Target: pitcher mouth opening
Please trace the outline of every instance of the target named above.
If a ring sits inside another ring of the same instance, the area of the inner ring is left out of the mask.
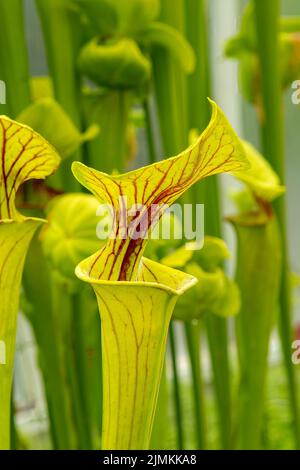
[[[179,296],[198,283],[198,279],[193,276],[178,270],[153,261],[146,258],[142,258],[141,265],[137,279],[132,281],[116,281],[100,279],[90,274],[90,268],[93,258],[93,256],[81,262],[76,268],[75,271],[76,276],[81,280],[87,283],[97,286],[103,286],[134,287],[155,288],[163,290],[170,293],[170,294]]]

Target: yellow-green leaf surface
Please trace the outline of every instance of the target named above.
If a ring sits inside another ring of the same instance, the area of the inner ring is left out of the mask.
[[[48,76],[36,76],[31,78],[30,84],[32,100],[34,102],[47,98],[54,98],[54,92],[53,83],[50,77]]]
[[[162,263],[170,267],[182,268],[183,267],[192,259],[194,252],[191,250],[187,249],[186,245],[184,245],[166,256],[162,259],[161,260]]]
[[[1,161],[0,180],[0,308],[0,340],[5,345],[6,363],[0,366],[0,449],[8,449],[10,444],[10,414],[11,390],[17,319],[18,301],[22,273],[26,252],[32,236],[44,220],[32,218],[26,218],[17,211],[15,205],[15,197],[18,189],[23,182],[33,178],[43,179],[55,170],[60,161],[59,157],[52,147],[38,134],[31,129],[1,115],[0,120],[0,157]]]
[[[144,89],[150,79],[151,73],[151,63],[148,59],[142,52],[138,45],[133,39],[127,38],[110,39],[102,42],[97,37],[93,39],[82,48],[79,58],[79,66],[82,72],[96,84],[103,87],[123,89]]]
[[[213,111],[211,121],[208,127],[193,145],[179,155],[120,176],[111,176],[95,170],[77,162],[73,164],[73,173],[83,186],[90,190],[100,202],[112,205],[116,211],[116,218],[114,226],[114,235],[97,254],[90,259],[89,276],[95,279],[108,280],[136,280],[142,255],[146,244],[145,236],[153,227],[153,221],[149,215],[151,207],[157,205],[156,221],[160,218],[166,208],[173,203],[196,182],[209,176],[223,172],[239,171],[247,167],[248,163],[240,142],[225,116],[218,106],[212,102]],[[141,226],[143,233],[140,238],[136,239],[129,237],[125,239],[120,237],[124,227],[119,219],[125,197],[128,210],[137,204],[143,206],[139,214],[126,220],[127,226]]]
[[[106,449],[147,449],[149,445],[159,385],[164,359],[168,327],[177,298],[196,283],[196,278],[144,258],[137,282],[107,281],[92,281],[89,276],[89,261],[83,262],[77,269],[77,275],[86,282],[92,282],[98,301],[101,314],[102,334],[104,403],[102,447]]]
[[[167,266],[184,268],[184,271],[195,277],[198,281],[197,286],[185,294],[179,301],[174,313],[174,318],[179,320],[186,321],[195,320],[200,318],[206,313],[212,313],[216,315],[226,317],[235,315],[239,312],[240,306],[240,295],[236,284],[227,276],[222,267],[223,262],[230,257],[230,253],[224,241],[215,237],[206,236],[202,249],[192,251],[188,249],[188,244],[180,248],[162,259],[161,262]]]
[[[17,317],[17,313],[19,301],[19,292],[24,262],[28,246],[35,231],[41,223],[36,220],[25,220],[22,222],[9,221],[5,222],[0,221],[0,245],[1,249],[0,254],[0,340],[5,346],[6,364],[0,364],[0,399],[1,403],[0,410],[0,450],[8,449],[10,444],[9,440],[10,436],[9,430],[10,416],[11,391],[15,345]]]
[[[264,201],[270,202],[281,195],[285,192],[285,187],[280,184],[280,180],[279,178],[270,165],[258,151],[249,143],[245,141],[242,141],[245,153],[250,163],[249,169],[243,171],[233,172],[233,175],[241,181],[245,183],[254,194],[255,196]]]
[[[198,281],[196,288],[190,291],[180,299],[174,313],[174,318],[183,321],[199,320],[205,314],[213,314],[222,317],[230,317],[238,314],[241,306],[241,303],[239,290],[235,282],[229,278],[221,268],[217,268],[210,272],[206,271],[194,262],[186,264],[185,271],[194,276]]]
[[[0,180],[0,220],[11,219],[22,219],[22,217],[17,211],[15,207],[15,196],[21,184],[31,179],[43,179],[54,172],[59,163],[60,159],[53,147],[44,139],[30,128],[4,116],[0,116],[0,153],[1,157]]]
[[[207,271],[212,271],[230,257],[230,252],[226,244],[223,240],[216,237],[209,236],[205,236],[203,247],[197,249],[195,244],[195,249],[190,248],[191,244],[188,243],[164,257],[161,262],[167,266],[177,268],[185,266],[190,261],[194,259],[201,267]]]
[[[96,235],[96,228],[101,219],[96,214],[99,203],[95,197],[91,195],[80,193],[76,194],[69,193],[55,198],[50,202],[47,213],[48,224],[45,225],[40,235],[44,251],[53,269],[58,272],[63,279],[71,282],[78,281],[74,273],[76,265],[83,259],[94,253],[99,247],[99,240]]]

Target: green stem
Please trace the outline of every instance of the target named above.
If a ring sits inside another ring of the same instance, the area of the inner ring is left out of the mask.
[[[65,398],[69,408],[70,418],[73,422],[73,427],[75,439],[73,448],[78,449],[92,449],[92,444],[87,411],[84,401],[82,380],[85,378],[78,375],[83,371],[83,362],[78,366],[78,359],[79,355],[84,356],[82,337],[82,331],[78,324],[78,316],[83,313],[77,303],[76,299],[71,294],[66,295],[67,286],[53,274],[52,279],[54,307],[56,318],[59,322],[58,347],[61,356],[62,372],[67,394]]]
[[[54,449],[63,450],[71,449],[74,447],[73,430],[73,424],[70,416],[67,397],[68,393],[66,387],[63,370],[63,362],[59,352],[59,340],[60,322],[55,318],[52,294],[51,276],[49,271],[47,262],[44,257],[40,243],[37,237],[35,237],[30,247],[24,270],[23,283],[28,301],[31,308],[28,314],[28,318],[33,328],[37,343],[39,362],[43,376],[49,415],[51,436]]]
[[[170,54],[170,53],[161,47],[155,47],[153,54],[153,67],[155,90],[155,94],[157,102],[160,126],[164,148],[165,155],[169,156],[174,155],[181,151],[188,145],[187,103],[186,82],[185,75],[177,61]],[[178,0],[175,2],[172,0],[162,0],[161,5],[161,20],[184,33],[184,4],[183,0]]]
[[[153,53],[152,58],[153,64],[154,90],[158,113],[160,129],[164,152],[166,156],[174,155],[183,150],[188,144],[187,100],[186,79],[185,75],[177,61],[171,56],[169,52],[158,46],[153,48]],[[184,435],[182,416],[182,407],[179,380],[177,371],[176,356],[176,340],[173,329],[174,328],[171,324],[170,335],[170,340],[173,366],[174,380],[174,400],[177,429],[177,443],[179,449],[184,449]],[[162,0],[160,20],[174,27],[183,33],[184,31],[184,4],[183,0],[179,0],[175,2],[171,0]]]
[[[193,394],[195,415],[194,419],[195,419],[197,443],[197,448],[201,450],[206,448],[205,415],[204,392],[202,377],[202,368],[200,358],[200,322],[195,325],[188,321],[185,325],[185,331],[189,354],[191,366],[193,382]]]
[[[176,422],[177,440],[177,448],[181,450],[185,449],[184,444],[184,440],[183,417],[183,409],[180,390],[180,381],[177,364],[178,360],[177,342],[175,335],[175,327],[172,321],[170,325],[169,335],[171,354],[172,363],[173,381],[174,393],[175,415]]]
[[[146,127],[145,129],[146,131],[148,146],[149,164],[155,163],[157,160],[156,150],[155,145],[155,141],[154,132],[153,128],[151,111],[149,103],[149,98],[144,101],[144,108]]]
[[[81,117],[79,109],[80,97],[80,77],[77,66],[77,58],[81,43],[81,31],[77,14],[68,5],[66,0],[36,0],[36,4],[44,34],[44,38],[49,67],[54,87],[56,99],[62,106],[71,118],[77,127],[81,129]]]
[[[25,38],[23,8],[23,4],[22,0],[0,1],[0,16],[1,20],[0,37],[0,41],[2,45],[0,51],[0,79],[4,81],[6,85],[6,105],[1,105],[1,114],[10,114],[14,119],[30,102],[30,94],[29,75],[28,58]]]
[[[54,320],[56,324],[57,345],[57,351],[59,358],[61,369],[60,381],[63,385],[64,399],[69,424],[68,429],[71,430],[69,438],[72,450],[79,449],[80,443],[81,432],[77,426],[82,423],[79,413],[80,409],[76,379],[74,377],[74,360],[72,348],[71,329],[72,308],[70,295],[66,295],[66,286],[62,286],[60,279],[57,279],[55,272],[51,271],[52,285],[52,296]]]
[[[188,107],[189,129],[195,128],[202,132],[210,121],[211,111],[207,98],[211,95],[211,81],[207,24],[207,2],[203,0],[189,0],[186,4],[186,31],[187,37],[195,52],[197,61],[194,73],[189,77],[188,96]],[[219,419],[220,437],[223,448],[228,448],[230,435],[231,409],[228,348],[227,321],[216,316],[211,316],[207,330],[209,338],[210,352],[215,376],[215,392]],[[194,186],[192,192],[194,204],[201,203],[205,204],[205,231],[207,235],[222,237],[221,214],[219,195],[218,177],[215,176],[204,180]],[[214,357],[219,357],[219,362],[214,361]]]
[[[92,141],[87,144],[89,159],[89,165],[96,169],[110,173],[115,170],[120,172],[126,170],[127,166],[126,158],[127,148],[127,133],[129,113],[132,97],[131,92],[122,90],[108,90],[105,92],[98,92],[87,94],[84,98],[84,104],[86,124],[88,126],[94,123],[98,124],[101,130],[100,134]]]
[[[75,349],[75,359],[77,366],[77,374],[79,382],[84,411],[87,415],[89,431],[92,440],[91,444],[93,449],[100,449],[100,432],[102,425],[102,399],[103,393],[101,361],[102,363],[101,346],[101,324],[96,305],[90,289],[83,289],[79,294],[77,293],[73,299],[77,304],[74,310],[73,317],[78,311],[78,319],[73,321],[76,322],[74,336],[79,336],[81,345]]]
[[[280,239],[277,221],[274,217],[264,225],[254,225],[245,226],[237,221],[235,225],[238,237],[238,248],[237,281],[241,291],[242,303],[241,311],[236,320],[237,334],[237,341],[241,373],[241,381],[238,396],[239,409],[238,432],[238,440],[237,445],[239,449],[246,450],[260,449],[262,442],[262,428],[269,345],[271,332],[275,323],[278,306],[278,292],[281,270],[281,256]]]
[[[60,103],[72,120],[78,129],[82,129],[82,123],[80,107],[81,85],[81,81],[77,66],[77,58],[82,43],[82,39],[79,18],[76,12],[72,10],[67,0],[36,0],[37,7],[43,31],[50,73],[53,81],[54,91],[56,100]],[[79,185],[73,177],[70,169],[70,165],[73,160],[82,160],[82,154],[80,150],[71,157],[62,162],[56,181],[66,190],[73,191],[78,189]]]
[[[74,293],[71,298],[72,304],[72,323],[73,327],[71,329],[73,333],[72,336],[72,358],[71,363],[74,363],[73,378],[74,387],[77,391],[78,399],[77,401],[81,404],[77,414],[78,418],[78,430],[80,434],[79,444],[81,448],[87,450],[92,448],[92,442],[90,418],[87,407],[89,397],[86,394],[85,384],[86,366],[86,351],[83,332],[84,330],[84,320],[83,316],[87,314],[81,307],[81,302],[82,300],[80,294]]]
[[[200,133],[205,129],[209,122],[211,115],[211,108],[207,98],[211,96],[211,80],[208,37],[207,26],[207,4],[206,0],[190,0],[186,5],[186,30],[187,38],[194,50],[196,55],[196,66],[194,72],[188,77],[188,115],[189,129],[197,129]],[[219,193],[218,182],[217,177],[212,177],[202,181],[193,187],[193,197],[194,203],[205,203],[205,227],[208,234],[214,236],[221,236],[222,229],[221,224]]]
[[[261,131],[262,135],[263,152],[283,183],[285,180],[284,131],[283,108],[280,67],[279,38],[280,0],[255,0],[255,17],[258,41],[258,48],[261,67],[262,111]],[[291,313],[291,301],[289,275],[289,259],[287,243],[285,199],[281,197],[275,205],[281,231],[283,259],[282,264],[283,272],[280,293],[280,314],[279,325],[282,347],[289,386],[290,401],[297,448],[300,448],[300,423],[299,396],[296,385],[295,370],[290,357],[292,340]],[[266,26],[266,17],[268,21]]]
[[[206,127],[209,121],[211,113],[207,98],[211,95],[211,84],[208,37],[207,26],[207,21],[206,0],[191,0],[186,3],[186,36],[196,55],[196,64],[194,72],[188,77],[188,111],[189,129],[195,128],[202,132]]]
[[[211,363],[213,374],[213,379],[219,418],[220,434],[221,442],[224,449],[230,448],[231,434],[231,415],[229,412],[231,405],[230,376],[227,343],[227,324],[223,321],[217,321],[214,315],[209,313],[205,319],[207,331],[208,342],[210,353]]]

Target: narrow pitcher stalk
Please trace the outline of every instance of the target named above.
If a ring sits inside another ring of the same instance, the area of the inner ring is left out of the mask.
[[[239,392],[239,424],[237,448],[242,449],[261,449],[262,424],[265,399],[265,390],[267,370],[267,361],[271,331],[275,324],[278,310],[278,301],[277,294],[280,281],[281,263],[280,237],[276,218],[273,214],[271,220],[261,221],[259,217],[250,217],[243,221],[236,220],[235,224],[238,240],[238,252],[237,281],[241,289],[242,301],[242,309],[236,321],[237,329],[237,336],[241,368],[241,382]]]
[[[249,170],[235,175],[247,185],[247,203],[241,198],[241,209],[239,214],[231,219],[236,230],[238,246],[237,267],[237,282],[240,288],[242,303],[240,314],[237,318],[236,323],[238,353],[240,365],[240,386],[238,396],[238,418],[237,440],[236,444],[239,449],[261,449],[263,416],[265,401],[265,387],[267,375],[268,355],[271,334],[276,321],[279,308],[279,289],[281,277],[282,250],[280,233],[276,216],[271,203],[285,192],[285,188],[280,184],[280,180],[266,160],[249,144],[244,141],[244,147],[251,166]]]

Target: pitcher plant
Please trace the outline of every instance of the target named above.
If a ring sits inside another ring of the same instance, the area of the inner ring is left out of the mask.
[[[4,116],[0,116],[0,138],[1,160],[0,183],[0,243],[1,247],[0,262],[0,339],[5,347],[5,364],[0,366],[0,393],[1,401],[0,424],[0,449],[8,449],[10,445],[10,408],[17,321],[18,301],[23,267],[28,246],[36,230],[45,222],[41,219],[26,217],[19,213],[15,205],[15,201],[18,190],[23,183],[31,179],[42,179],[54,172],[60,163],[60,158],[55,150],[45,139],[28,127],[20,124]]]
[[[150,233],[166,209],[196,182],[208,176],[223,172],[240,171],[248,165],[240,142],[223,113],[212,101],[213,112],[210,124],[194,144],[177,156],[122,175],[111,176],[88,167],[78,162],[73,163],[73,173],[83,186],[90,190],[99,201],[113,208],[112,230],[105,244],[98,252],[79,264],[76,269],[77,276],[93,286],[98,302],[102,323],[103,357],[103,385],[104,389],[102,445],[104,449],[146,449],[149,445],[164,356],[169,323],[177,298],[197,282],[195,277],[143,258],[143,253]]]

